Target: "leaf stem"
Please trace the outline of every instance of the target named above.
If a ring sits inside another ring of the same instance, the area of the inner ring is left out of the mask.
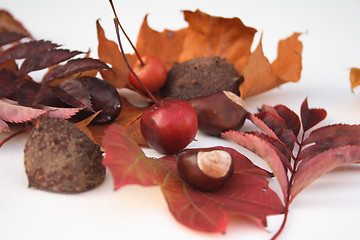
[[[291,175],[287,192],[287,196],[285,200],[285,205],[284,218],[282,223],[275,235],[270,239],[274,240],[277,239],[282,232],[286,224],[288,216],[289,208],[290,205],[293,200],[293,199],[291,196],[291,190],[294,183],[294,180],[298,169],[299,163],[300,162],[298,158],[301,151],[302,151],[303,143],[305,136],[305,132],[302,133],[301,141],[300,142],[296,141],[299,146],[296,156],[292,155],[292,158],[294,162],[292,171],[290,171]]]
[[[16,132],[15,132],[1,141],[0,144],[0,148],[7,142],[18,135],[20,135],[20,134],[28,132],[31,128],[32,127],[28,128],[30,127],[26,127],[25,129],[20,130]]]
[[[118,19],[115,16],[114,21],[115,27],[117,35],[119,45],[121,53],[126,64],[130,71],[142,87],[146,92],[147,94],[157,106],[161,106],[159,102],[154,96],[149,89],[145,86],[137,75],[131,67],[127,59],[122,46],[120,37],[119,26],[120,26],[119,23]]]
[[[118,19],[114,5],[112,0],[109,0],[111,6],[114,13],[116,20],[117,18],[118,25],[129,42],[135,53],[142,67],[143,66],[145,65],[145,64],[142,59],[139,53],[129,37],[128,36],[120,23],[120,21]]]

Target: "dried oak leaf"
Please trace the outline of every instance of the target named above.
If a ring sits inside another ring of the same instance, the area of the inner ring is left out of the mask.
[[[251,53],[251,47],[256,29],[245,26],[239,18],[231,18],[233,19],[211,16],[198,10],[194,12],[188,11],[184,11],[184,16],[189,25],[188,27],[177,31],[164,30],[162,33],[151,29],[148,25],[146,16],[139,33],[136,45],[137,49],[144,55],[153,55],[158,57],[163,60],[169,69],[176,62],[182,62],[197,57],[210,57],[219,56],[234,64],[237,71],[244,76],[245,80],[240,86],[240,91],[243,98],[264,92],[287,82],[297,82],[300,78],[302,66],[301,60],[302,48],[302,44],[298,39],[300,33],[295,33],[288,38],[280,41],[278,47],[278,58],[271,64],[267,58],[263,55],[261,40],[255,51]]]
[[[356,87],[360,85],[360,68],[351,68],[350,71],[350,75],[351,91],[353,92]]]
[[[214,232],[225,233],[230,215],[241,215],[253,220],[262,227],[266,227],[266,217],[270,215],[279,214],[283,213],[284,209],[282,204],[277,195],[269,188],[267,178],[269,173],[255,166],[244,156],[233,149],[221,147],[214,147],[214,149],[219,149],[224,150],[230,153],[234,159],[235,163],[235,170],[233,175],[229,181],[221,190],[213,192],[204,192],[195,190],[185,183],[179,176],[176,167],[176,160],[175,156],[166,156],[158,159],[146,157],[140,147],[135,143],[131,137],[126,134],[126,130],[118,125],[112,124],[106,131],[102,143],[105,150],[105,157],[103,163],[110,171],[112,175],[115,189],[131,184],[138,184],[144,186],[151,186],[158,185],[161,189],[168,204],[170,211],[177,221],[192,229],[208,232]]]

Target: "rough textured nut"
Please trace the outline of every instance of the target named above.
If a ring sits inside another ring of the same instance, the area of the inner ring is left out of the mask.
[[[99,146],[92,141],[81,131],[74,125],[66,120],[58,119],[45,119],[36,124],[30,133],[26,142],[24,152],[24,161],[26,173],[28,178],[29,186],[48,191],[70,193],[82,192],[93,188],[97,186],[104,180],[105,174],[105,168],[102,164],[102,152]]]
[[[222,91],[230,91],[240,96],[239,86],[244,80],[243,76],[238,73],[232,64],[219,57],[214,57],[212,58],[197,58],[181,63],[175,63],[168,73],[167,81],[161,91],[162,95],[166,97],[171,97],[184,100],[188,100],[197,97],[205,96]]]
[[[234,162],[230,154],[224,150],[204,149],[187,149],[177,155],[177,168],[179,173],[183,180],[193,187],[199,190],[206,191],[213,191],[221,189],[227,182],[232,175],[234,170]]]

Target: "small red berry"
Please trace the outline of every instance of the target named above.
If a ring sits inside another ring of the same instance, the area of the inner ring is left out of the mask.
[[[132,67],[132,68],[136,74],[140,79],[145,86],[153,93],[158,91],[165,84],[167,77],[167,70],[163,62],[159,59],[155,57],[149,56],[142,57],[143,65],[138,59]],[[146,93],[146,92],[134,75],[129,71],[129,81],[132,86],[141,92]]]
[[[198,122],[196,112],[188,102],[170,98],[166,98],[159,101],[160,106],[155,104],[144,111],[141,118],[141,131],[143,136],[151,148],[155,149],[159,152],[169,154],[178,152],[184,148],[194,140],[198,127]]]

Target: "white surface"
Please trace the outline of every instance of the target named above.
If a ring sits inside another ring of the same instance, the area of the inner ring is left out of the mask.
[[[303,70],[300,82],[293,84],[286,84],[279,88],[246,100],[249,110],[253,112],[264,103],[272,105],[283,103],[298,113],[302,102],[307,96],[310,107],[324,107],[329,114],[324,124],[338,123],[342,122],[355,124],[360,122],[360,90],[356,89],[355,94],[351,93],[349,81],[349,67],[360,67],[360,34],[359,30],[360,16],[360,2],[356,0],[350,1],[274,1],[268,0],[258,1],[248,0],[196,1],[192,0],[170,1],[115,1],[120,20],[131,38],[135,40],[141,23],[146,13],[150,14],[148,19],[150,26],[160,31],[166,28],[175,30],[187,26],[179,10],[201,10],[212,15],[227,17],[239,17],[247,25],[259,30],[255,41],[256,45],[261,31],[263,35],[263,45],[265,54],[272,61],[276,56],[277,41],[297,31],[306,33],[300,37],[304,45],[303,60]],[[252,223],[242,218],[231,218],[226,235],[200,233],[189,229],[176,222],[168,210],[165,201],[158,187],[127,186],[114,193],[111,176],[108,174],[104,183],[94,190],[84,193],[72,195],[50,193],[28,188],[23,163],[23,149],[26,136],[22,135],[4,145],[0,150],[0,240],[21,239],[221,239],[270,239],[281,224],[282,216],[270,217],[266,231],[260,229]],[[340,168],[320,178],[309,187],[299,194],[291,206],[287,224],[279,239],[360,239],[360,230],[357,219],[360,212],[360,166]],[[1,0],[0,7],[8,10],[25,25],[37,39],[48,39],[61,44],[70,49],[86,51],[90,48],[96,58],[97,44],[95,21],[99,17],[108,37],[115,39],[111,8],[107,1],[93,1],[75,0],[49,1]],[[207,137],[200,134],[196,137],[201,141],[193,143],[190,147],[220,145],[232,146],[245,153],[240,147],[226,141]],[[150,155],[154,155],[154,151],[145,151]]]

